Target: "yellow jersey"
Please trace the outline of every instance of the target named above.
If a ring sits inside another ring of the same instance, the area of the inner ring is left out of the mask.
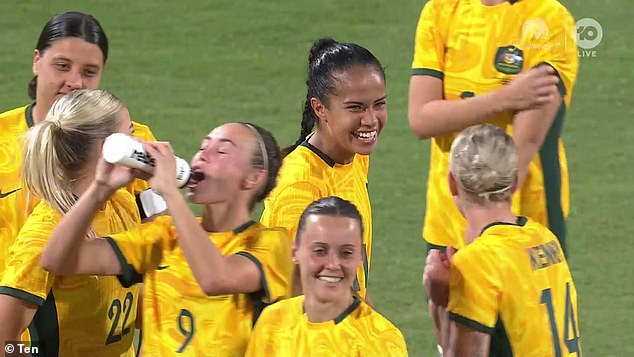
[[[428,75],[443,79],[443,97],[448,100],[458,100],[483,94],[499,88],[508,83],[520,72],[544,63],[554,67],[560,79],[560,89],[564,102],[539,151],[530,164],[525,182],[514,196],[513,209],[516,214],[528,216],[547,226],[557,235],[565,249],[565,221],[569,208],[569,188],[567,163],[563,143],[560,137],[566,108],[569,104],[578,69],[578,57],[575,39],[575,21],[565,7],[555,0],[526,0],[508,1],[495,6],[486,6],[479,0],[430,0],[424,6],[417,26],[413,64],[413,75]],[[431,150],[426,209],[423,236],[431,246],[463,246],[465,222],[453,203],[447,182],[449,153],[452,142],[458,132],[434,137],[431,141]],[[512,135],[513,112],[506,112],[490,118],[486,122],[505,128]]]
[[[353,356],[376,357],[389,357],[407,356],[407,348],[401,332],[388,320],[359,299],[355,297],[353,304],[334,320],[320,323],[314,323],[309,321],[303,309],[304,296],[298,296],[293,298],[279,302],[266,308],[257,323],[250,340],[246,355],[248,357],[268,356],[285,357]]]
[[[491,354],[497,356],[545,357],[553,356],[582,356],[577,307],[577,292],[566,259],[554,234],[541,224],[519,217],[517,224],[495,223],[488,225],[474,241],[454,254],[451,264],[449,303],[447,309],[451,320],[491,334]]]
[[[262,278],[262,291],[251,294],[237,294],[214,296],[207,296],[198,285],[178,243],[176,231],[170,216],[161,216],[152,222],[146,223],[131,231],[112,235],[107,238],[119,258],[123,271],[120,280],[124,286],[139,282],[144,274],[143,327],[142,356],[147,357],[159,357],[176,355],[191,356],[243,356],[253,326],[264,306],[290,296],[292,268],[291,255],[291,240],[283,229],[270,229],[252,221],[230,232],[210,233],[209,237],[223,255],[241,255],[252,261],[259,268]]]
[[[14,109],[0,114],[0,280],[6,265],[7,255],[11,245],[28,216],[39,200],[25,189],[21,177],[21,165],[23,158],[24,134],[33,124],[32,112],[33,104]],[[156,140],[147,126],[133,122],[135,136],[147,141]],[[128,189],[134,193],[143,191],[149,187],[147,182],[142,180],[135,180]]]
[[[362,215],[364,232],[363,243],[365,247],[363,263],[359,269],[354,284],[354,288],[362,299],[366,299],[368,280],[371,258],[372,234],[372,216],[368,188],[369,156],[361,155],[356,155],[351,163],[343,165],[339,164],[305,140],[304,142],[284,158],[282,166],[278,175],[278,182],[276,186],[265,200],[261,221],[265,226],[286,228],[294,239],[301,215],[308,205],[321,198],[332,196],[337,196],[353,203]]]
[[[24,224],[9,253],[5,273],[0,283],[0,294],[6,294],[36,304],[38,309],[28,329],[31,344],[38,347],[41,354],[48,356],[134,356],[133,341],[138,299],[138,287],[123,288],[115,276],[106,276],[102,277],[82,275],[61,277],[42,269],[39,263],[40,254],[52,231],[61,220],[62,215],[51,207],[47,202],[42,201],[35,208]],[[106,235],[133,228],[141,223],[133,196],[125,190],[120,190],[107,201],[104,210],[98,211],[91,225],[97,234]]]

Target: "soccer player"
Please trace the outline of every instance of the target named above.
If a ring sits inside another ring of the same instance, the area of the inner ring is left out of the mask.
[[[451,148],[448,185],[456,206],[467,222],[466,246],[451,256],[434,249],[430,255],[426,269],[426,277],[448,285],[448,296],[436,296],[436,304],[447,305],[450,319],[448,348],[444,351],[446,357],[461,356],[582,356],[577,309],[577,292],[562,249],[555,235],[541,224],[523,216],[514,216],[511,207],[511,196],[517,186],[519,155],[512,138],[500,127],[486,124],[467,128],[454,140]]]
[[[534,1],[522,0],[430,0],[424,6],[417,25],[412,76],[410,82],[408,115],[410,127],[419,139],[432,138],[426,201],[426,210],[422,235],[430,248],[462,247],[466,226],[465,221],[451,202],[451,196],[447,182],[449,151],[453,139],[460,130],[474,124],[491,123],[506,129],[513,137],[518,147],[519,159],[518,189],[512,202],[515,214],[527,216],[549,227],[559,239],[565,252],[565,220],[569,206],[568,170],[561,134],[565,112],[570,103],[578,67],[574,20],[565,7],[555,0]],[[436,325],[441,325],[443,312],[430,305]]]
[[[154,176],[148,181],[166,200],[171,216],[163,216],[134,230],[91,240],[83,239],[93,216],[108,196],[132,177],[129,169],[101,162],[96,179],[54,231],[42,255],[41,262],[45,268],[61,274],[116,274],[125,286],[144,280],[142,356],[169,356],[179,354],[186,356],[240,356],[244,354],[252,327],[265,305],[290,296],[292,271],[291,252],[292,240],[284,229],[269,229],[251,220],[250,213],[255,203],[262,200],[274,186],[281,162],[281,155],[275,139],[269,132],[253,124],[229,123],[214,129],[203,139],[201,148],[192,161],[193,177],[188,186],[188,196],[191,203],[203,205],[202,219],[196,219],[178,190],[175,177],[176,167],[171,147],[166,143],[147,143],[144,148],[155,160]]]
[[[335,195],[350,201],[359,209],[364,219],[364,241],[363,263],[359,269],[354,285],[360,296],[365,300],[371,259],[372,233],[371,206],[367,186],[368,182],[369,156],[374,150],[379,136],[387,121],[385,76],[381,63],[370,51],[354,43],[340,43],[332,39],[323,38],[315,42],[310,51],[308,65],[307,93],[302,117],[300,135],[296,143],[283,151],[285,156],[277,187],[265,201],[261,222],[267,226],[285,227],[294,237],[302,211],[311,203],[318,198]],[[300,288],[296,285],[295,294],[300,293]],[[295,271],[295,281],[300,281]]]
[[[63,96],[54,103],[45,120],[27,131],[23,176],[28,190],[42,199],[25,222],[9,253],[5,273],[0,283],[0,342],[30,339],[31,345],[38,348],[42,356],[134,356],[132,344],[138,297],[138,287],[123,288],[115,277],[75,276],[61,277],[41,269],[39,261],[41,252],[51,232],[78,199],[82,198],[93,179],[103,139],[114,132],[130,133],[131,123],[127,109],[110,93],[100,90],[77,90]],[[102,201],[98,212],[88,223],[91,227],[89,236],[110,234],[134,228],[141,223],[134,196],[125,190],[118,190],[108,199]],[[20,335],[28,328],[28,336]]]
[[[33,103],[0,114],[0,280],[3,274],[9,249],[29,214],[39,200],[22,185],[20,170],[22,162],[23,136],[27,129],[44,120],[54,101],[63,95],[74,90],[86,88],[93,89],[99,86],[106,61],[108,57],[108,40],[102,27],[94,17],[85,13],[71,11],[56,15],[46,23],[42,30],[34,51],[33,64],[34,77],[28,85],[28,93]],[[132,122],[135,136],[148,140],[156,140],[147,126]],[[146,181],[138,180],[129,189],[139,193],[147,188]]]
[[[407,350],[402,334],[391,322],[375,311],[355,294],[350,287],[355,277],[357,269],[362,263],[363,248],[362,243],[364,227],[360,213],[352,203],[337,197],[331,196],[314,201],[304,210],[298,224],[297,235],[293,248],[293,260],[299,267],[304,295],[285,300],[265,308],[252,334],[246,355],[250,357],[261,356],[385,356],[407,356]]]

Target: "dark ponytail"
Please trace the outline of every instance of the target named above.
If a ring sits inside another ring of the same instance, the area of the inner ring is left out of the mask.
[[[353,43],[340,43],[331,38],[322,38],[313,43],[309,53],[308,64],[307,94],[304,104],[299,138],[294,144],[281,150],[283,158],[300,145],[319,123],[318,118],[311,105],[311,99],[316,98],[328,106],[329,97],[335,93],[337,86],[336,78],[339,74],[359,65],[375,66],[385,81],[384,69],[378,59],[368,50],[363,47]]]
[[[108,40],[102,27],[98,21],[90,14],[74,11],[69,11],[56,15],[47,22],[42,30],[36,46],[36,48],[41,54],[52,45],[54,41],[65,38],[74,37],[80,38],[89,43],[97,45],[101,50],[103,55],[104,63],[106,62],[108,55]],[[28,85],[28,94],[31,99],[36,100],[37,78],[35,75]]]

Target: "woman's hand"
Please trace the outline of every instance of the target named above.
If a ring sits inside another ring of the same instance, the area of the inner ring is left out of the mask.
[[[154,159],[155,166],[153,175],[149,179],[148,181],[153,190],[166,198],[165,196],[171,193],[178,192],[178,184],[176,178],[176,160],[171,145],[166,142],[149,142],[144,144],[144,148],[149,155]]]
[[[97,164],[95,175],[95,183],[99,188],[107,193],[111,193],[122,187],[126,186],[128,184],[136,177],[138,170],[119,165],[112,164],[108,162],[101,156]]]
[[[549,65],[545,64],[530,69],[520,74],[507,85],[501,89],[503,96],[503,104],[506,109],[517,111],[532,109],[542,106],[552,101],[555,97],[560,95],[557,87],[559,80],[554,69]]]

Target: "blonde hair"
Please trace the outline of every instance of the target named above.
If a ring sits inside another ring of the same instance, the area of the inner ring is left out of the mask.
[[[489,124],[483,124],[470,127],[462,131],[456,138],[451,146],[450,159],[450,170],[458,186],[468,193],[470,197],[477,203],[483,203],[487,201],[495,201],[510,200],[512,193],[512,188],[516,180],[518,160],[517,150],[514,141],[502,128]]]
[[[68,212],[77,199],[72,190],[72,183],[80,172],[93,159],[98,141],[117,131],[119,125],[117,114],[123,107],[121,101],[111,93],[103,90],[76,90],[60,98],[55,102],[44,120],[27,131],[22,172],[22,176],[28,190],[62,213]]]

